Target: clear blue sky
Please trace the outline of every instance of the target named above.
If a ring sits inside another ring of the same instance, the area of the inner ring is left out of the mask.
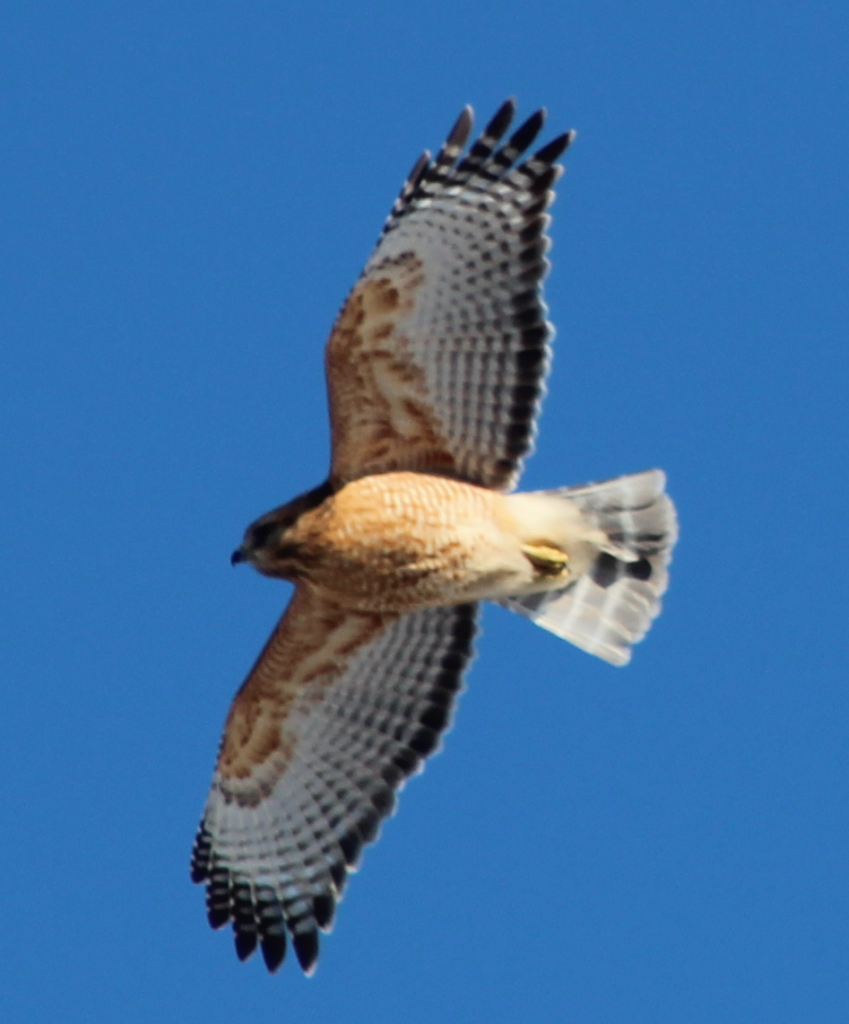
[[[583,1024],[844,1022],[849,1002],[849,702],[847,698],[847,436],[849,9],[844,2],[575,2],[283,3],[96,2],[8,4],[0,15],[0,504],[4,557],[0,585],[1,1020],[6,1024],[236,1020],[385,1024],[579,1021]],[[549,301],[558,347],[537,450],[523,481],[530,488],[581,482],[654,466],[666,468],[683,526],[664,614],[627,669],[615,670],[500,609],[487,609],[479,652],[446,747],[410,785],[349,889],[314,979],[237,963],[229,936],[210,932],[187,862],[228,703],[288,597],[287,589],[227,561],[251,518],[323,478],[328,443],[321,355],[326,333],[416,155],[438,144],[465,102],[485,118],[511,93],[524,113],[547,104],[551,131],[579,129],[555,208]]]

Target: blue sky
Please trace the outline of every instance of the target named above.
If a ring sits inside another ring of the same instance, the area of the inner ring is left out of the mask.
[[[0,1017],[5,1022],[288,1020],[364,1022],[613,1022],[844,1021],[849,993],[847,603],[847,155],[849,11],[842,2],[573,2],[361,3],[79,3],[7,5],[0,16],[0,509],[5,555],[0,584],[0,696],[4,898],[0,931]],[[547,104],[551,131],[579,129],[554,211],[550,314],[558,328],[555,363],[527,488],[582,482],[658,465],[666,469],[683,527],[664,613],[627,670],[614,670],[501,609],[487,609],[477,658],[445,749],[410,786],[349,889],[314,979],[237,963],[229,936],[210,932],[187,862],[227,705],[287,598],[287,589],[227,561],[250,519],[323,478],[328,442],[321,354],[326,333],[416,155],[439,142],[467,101],[483,120],[511,93],[524,113]]]

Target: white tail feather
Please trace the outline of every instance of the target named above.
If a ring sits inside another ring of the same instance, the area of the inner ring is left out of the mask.
[[[677,521],[673,504],[665,493],[665,476],[661,470],[651,470],[598,483],[546,492],[569,500],[580,508],[590,525],[603,531],[610,543],[602,548],[591,570],[563,589],[508,598],[499,603],[533,620],[539,625],[615,665],[625,665],[630,659],[632,645],[642,639],[660,609],[660,598],[668,586],[667,568],[677,536]]]

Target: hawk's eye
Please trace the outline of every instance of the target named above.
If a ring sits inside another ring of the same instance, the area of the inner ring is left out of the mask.
[[[272,535],[278,528],[276,523],[264,523],[254,527],[251,532],[251,543],[253,547],[257,549],[265,547]]]

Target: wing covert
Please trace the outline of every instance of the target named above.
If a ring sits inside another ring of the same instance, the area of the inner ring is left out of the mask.
[[[331,478],[336,486],[365,474],[403,469],[441,473],[504,491],[516,484],[523,458],[530,451],[548,364],[550,329],[540,287],[547,270],[547,209],[560,168],[554,165],[575,133],[560,135],[518,166],[517,162],[543,126],[544,111],[535,113],[504,142],[516,105],[510,100],[503,105],[463,159],[459,159],[473,126],[470,107],[464,110],[436,159],[419,158],[392,210],[376,248],[341,311],[328,342],[326,358],[333,442]]]
[[[318,929],[329,930],[349,872],[356,867],[362,847],[377,837],[381,821],[394,808],[396,791],[434,749],[448,723],[464,669],[472,653],[476,605],[439,607],[395,618],[342,611],[301,586],[232,706],[192,860],[192,879],[206,884],[209,923],[216,928],[232,921],[237,954],[245,960],[259,944],[268,969],[277,970],[285,954],[288,935],[302,968],[309,974],[318,957]]]

